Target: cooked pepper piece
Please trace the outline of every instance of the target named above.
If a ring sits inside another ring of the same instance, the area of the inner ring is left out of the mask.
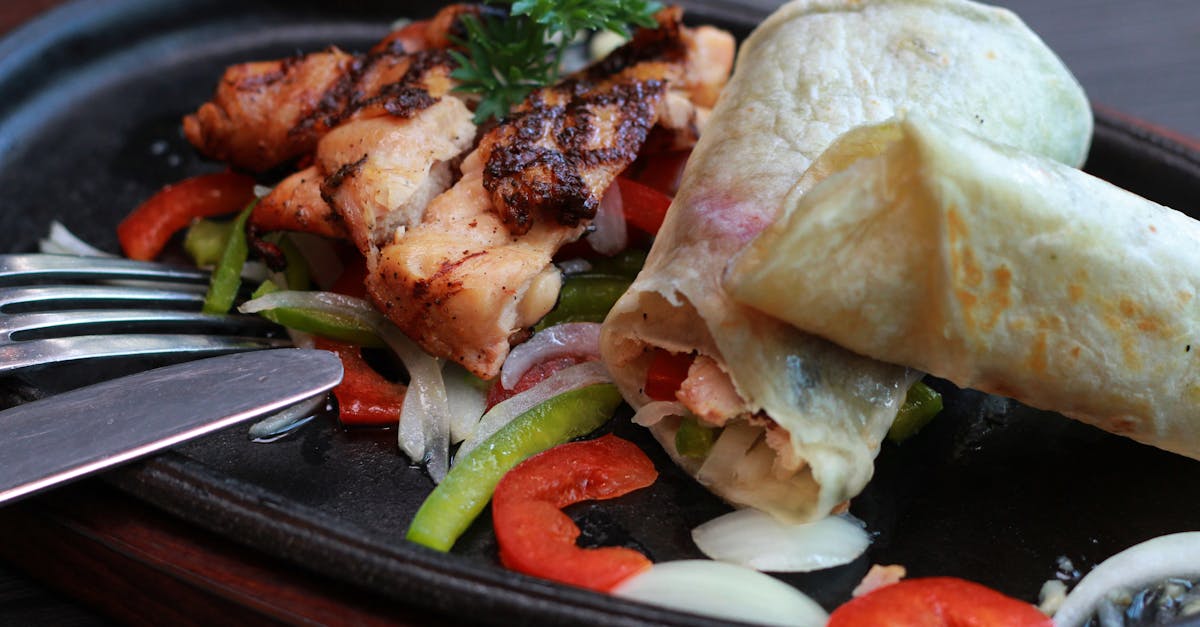
[[[854,599],[834,610],[826,627],[955,627],[959,626],[986,627],[1051,627],[1054,623],[1033,606],[976,583],[951,577],[935,577],[906,580],[885,586],[863,596]]]
[[[608,591],[626,578],[650,567],[651,561],[636,551],[624,547],[580,548],[575,543],[581,531],[561,509],[582,501],[615,498],[652,484],[658,476],[653,464],[636,445],[610,434],[597,439],[560,445],[526,460],[508,472],[496,487],[492,505],[492,515],[501,561],[508,568],[530,575],[599,591]]]
[[[200,219],[192,223],[187,229],[183,244],[185,250],[197,266],[205,267],[215,265],[220,259],[232,231],[233,221],[223,222],[206,219]]]
[[[256,203],[252,201],[238,216],[233,223],[231,232],[223,250],[219,261],[212,274],[208,291],[203,304],[202,311],[209,314],[224,314],[230,310],[241,286],[241,273],[248,256],[248,246],[245,230],[245,224]]]
[[[940,394],[920,381],[911,386],[893,424],[887,434],[888,439],[894,443],[899,443],[915,434],[935,417],[943,409],[943,402]]]
[[[657,348],[648,369],[644,391],[647,396],[654,400],[665,401],[676,401],[676,394],[687,377],[690,367],[696,356],[689,353],[675,353]]]
[[[624,177],[618,177],[617,181],[620,190],[624,215],[627,223],[641,231],[650,235],[656,235],[661,227],[668,209],[672,201],[671,197],[651,187]]]
[[[561,289],[557,306],[536,325],[534,329],[539,330],[567,322],[602,322],[613,305],[628,288],[631,282],[630,277],[595,274],[580,274],[566,278]]]
[[[360,346],[317,337],[315,347],[336,353],[342,361],[344,374],[341,383],[332,390],[339,407],[339,419],[344,425],[361,426],[393,426],[397,423],[406,392],[406,386],[387,380],[366,362],[361,353]]]
[[[601,257],[590,260],[591,268],[588,274],[609,275],[632,278],[636,277],[644,265],[648,254],[645,250],[630,248],[611,257]]]
[[[686,417],[681,422],[675,436],[675,447],[679,454],[694,459],[704,459],[710,451],[716,438],[718,430],[701,424],[696,418]]]
[[[138,260],[152,260],[161,252],[174,233],[189,225],[195,219],[233,213],[244,207],[254,199],[254,178],[226,171],[220,173],[198,176],[165,187],[139,206],[121,222],[117,229],[118,239],[126,257]]]
[[[441,551],[448,551],[489,501],[496,486],[506,472],[528,457],[591,432],[605,423],[622,400],[614,384],[599,384],[563,393],[534,407],[520,415],[456,463],[419,509],[407,532],[407,540]]]
[[[381,348],[386,346],[374,329],[352,316],[342,316],[335,313],[299,307],[279,307],[260,311],[260,315],[282,326],[321,337],[366,347]],[[282,290],[279,286],[268,280],[258,287],[251,296],[255,298]]]

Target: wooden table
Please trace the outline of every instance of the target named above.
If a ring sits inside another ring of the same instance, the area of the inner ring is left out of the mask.
[[[426,624],[435,619],[382,602],[316,577],[294,573],[275,560],[251,554],[221,538],[200,531],[105,487],[89,483],[0,511],[0,526],[9,532],[0,543],[0,624],[100,625],[114,619],[122,623],[284,621],[355,621],[365,624],[412,622]],[[1119,111],[1184,138],[1200,138],[1200,4],[1193,0],[1001,0],[997,3],[1013,9],[1063,57],[1097,105]],[[0,4],[0,34],[51,8],[62,0],[6,0]],[[148,580],[159,583],[157,599],[139,594]],[[106,593],[98,594],[92,583],[98,576],[107,579]],[[744,0],[759,7],[777,4],[774,0]],[[260,591],[270,588],[269,602]]]

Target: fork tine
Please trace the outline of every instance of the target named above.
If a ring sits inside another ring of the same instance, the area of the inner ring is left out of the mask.
[[[0,346],[0,375],[29,367],[100,358],[174,355],[196,358],[234,352],[291,346],[289,340],[248,337],[167,334],[131,334],[127,335],[91,335],[24,341]]]
[[[25,342],[17,334],[36,332],[40,336],[91,333],[118,330],[129,332],[139,330],[164,330],[177,327],[195,332],[226,333],[241,332],[255,334],[279,328],[274,323],[256,316],[234,315],[214,315],[191,311],[94,309],[10,314],[0,317],[0,337]]]
[[[166,307],[197,307],[203,302],[205,294],[202,284],[193,286],[182,286],[179,290],[145,286],[71,285],[0,287],[0,312],[13,306],[26,305],[42,307],[70,308],[74,306],[101,304],[117,305],[143,303]]]
[[[128,259],[97,257],[84,259],[76,256],[30,253],[26,254],[0,254],[0,284],[10,284],[49,279],[82,279],[176,281],[198,283],[207,282],[210,274],[201,270],[158,263],[126,260]]]

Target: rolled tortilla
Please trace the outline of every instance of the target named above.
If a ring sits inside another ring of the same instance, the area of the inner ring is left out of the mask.
[[[920,111],[1012,145],[1076,165],[1083,162],[1091,136],[1091,113],[1081,88],[1053,53],[1010,12],[960,0],[795,0],[771,15],[743,44],[732,76],[686,168],[682,184],[641,274],[611,312],[601,333],[602,354],[626,399],[637,409],[651,401],[641,390],[655,349],[699,353],[689,408],[717,424],[733,419],[716,448],[721,458],[693,459],[679,455],[673,446],[678,419],[664,419],[651,428],[675,460],[717,494],[735,504],[760,508],[783,520],[801,521],[821,517],[860,491],[871,477],[874,457],[915,372],[855,355],[730,300],[720,279],[728,260],[775,218],[789,194],[800,195],[821,177],[800,175],[837,136],[858,125],[886,120],[904,111]],[[696,396],[733,398],[733,406],[699,408]],[[759,430],[747,435],[745,424]]]
[[[863,355],[924,370],[960,385],[1011,397],[1038,408],[1048,409],[1161,448],[1200,459],[1200,299],[1200,222],[1061,164],[980,139],[951,126],[914,117],[898,122],[856,130],[830,148],[820,161],[852,162],[864,142],[886,146],[880,155],[867,155],[826,180],[785,209],[785,215],[744,251],[731,269],[729,284],[737,299]]]

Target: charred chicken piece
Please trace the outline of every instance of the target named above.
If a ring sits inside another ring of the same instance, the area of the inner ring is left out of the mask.
[[[365,55],[353,55],[335,48],[280,60],[246,63],[228,67],[212,99],[182,121],[186,137],[202,154],[251,172],[266,172],[312,152],[321,136],[334,127],[368,109],[371,116],[379,112],[412,108],[418,87],[436,99],[452,89],[450,58],[436,44],[444,44],[464,6],[451,4],[429,21],[401,29]],[[406,44],[420,49],[406,50]]]

